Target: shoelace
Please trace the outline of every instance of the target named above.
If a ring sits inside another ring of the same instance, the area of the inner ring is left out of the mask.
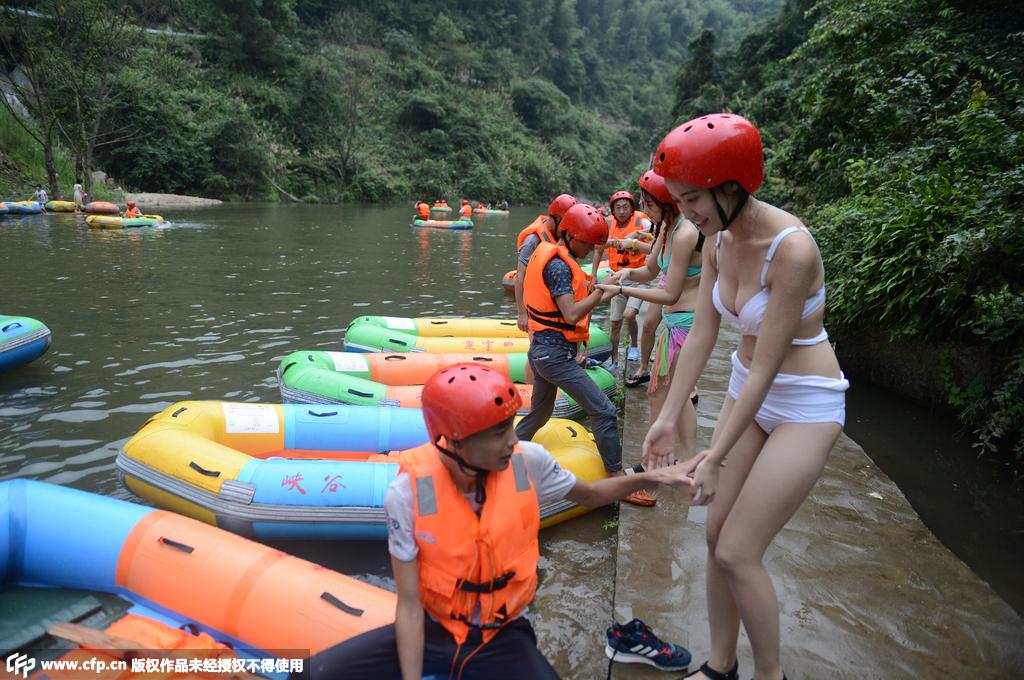
[[[658,644],[665,645],[662,641],[655,636],[649,626],[635,618],[635,622],[639,628],[644,640],[652,637]],[[609,660],[607,671],[606,680],[611,680],[613,664],[619,650],[616,644]],[[615,637],[621,640],[621,631],[627,627],[614,622],[610,630]],[[663,647],[661,651],[669,648]]]

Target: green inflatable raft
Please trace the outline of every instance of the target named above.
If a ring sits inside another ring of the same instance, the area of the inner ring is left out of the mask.
[[[376,359],[401,358],[408,355],[393,354],[389,357],[376,354],[306,350],[292,353],[282,360],[277,371],[282,401],[296,403],[367,405],[421,408],[422,381],[432,368],[426,371],[408,371],[410,384],[386,384],[374,377],[394,383],[403,381],[399,373],[399,379],[375,369],[374,364],[381,365]],[[533,386],[521,384],[525,382],[526,354],[513,353],[504,355],[465,355],[465,360],[484,363],[504,372],[516,383],[524,404],[519,414],[525,414],[529,410]],[[559,389],[552,416],[558,418],[575,418],[584,414],[582,407],[567,394]],[[585,369],[593,381],[610,397],[614,397],[617,388],[614,376],[605,369],[597,366]],[[458,355],[445,355],[449,361],[457,360]]]

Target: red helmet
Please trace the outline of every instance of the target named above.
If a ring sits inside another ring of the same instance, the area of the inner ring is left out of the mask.
[[[503,422],[514,416],[522,405],[521,396],[509,378],[492,368],[474,363],[460,363],[440,370],[428,379],[422,390],[422,410],[431,442],[437,443],[442,434],[448,441],[458,441]]]
[[[616,201],[620,199],[626,199],[631,202],[635,210],[636,202],[633,194],[628,191],[619,191],[614,193],[613,193],[609,200],[609,206],[613,206]]]
[[[652,171],[648,171],[638,181],[640,187],[662,204],[672,204],[674,201],[666,185],[664,178]]]
[[[463,204],[467,204],[470,202],[466,199],[462,199],[461,202]]]
[[[578,203],[577,199],[571,195],[563,193],[556,197],[550,204],[548,208],[548,215],[554,218],[559,218],[563,217],[566,211]]]
[[[609,234],[609,227],[604,217],[593,205],[577,203],[565,213],[559,225],[559,232],[565,231],[574,238],[596,246],[602,246],[607,242]]]
[[[127,204],[128,207],[136,207],[136,205],[137,205],[135,201],[128,201]]]
[[[762,185],[764,174],[764,162],[761,138],[756,127],[746,119],[736,114],[719,113],[704,116],[690,121],[674,129],[661,141],[655,154],[653,170],[664,178],[704,187],[715,187],[731,179],[740,183],[747,192],[753,193]]]

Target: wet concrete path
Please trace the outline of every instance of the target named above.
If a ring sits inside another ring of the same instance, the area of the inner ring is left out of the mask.
[[[853,440],[843,435],[836,446],[818,485],[767,551],[766,562],[780,600],[783,667],[791,680],[802,678],[1024,678],[1024,622],[995,592],[934,537],[921,521],[897,487]],[[704,580],[705,548],[702,512],[688,511],[683,492],[662,491],[655,511],[627,506],[620,508],[613,611],[618,621],[641,617],[663,638],[687,646],[693,653],[695,667],[708,657],[709,645]],[[701,385],[699,445],[707,445],[727,386],[728,357],[735,340],[724,332]],[[638,459],[647,427],[647,405],[643,392],[630,389],[625,406],[624,451],[627,460]],[[644,666],[616,664],[613,677],[626,679],[670,676]],[[741,678],[751,678],[753,667],[749,644],[742,631],[739,650]],[[568,679],[604,676],[603,663],[591,669],[560,669]]]

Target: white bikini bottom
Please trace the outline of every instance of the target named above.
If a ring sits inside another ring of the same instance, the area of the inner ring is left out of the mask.
[[[845,391],[849,389],[849,382],[844,376],[838,379],[815,375],[780,374],[776,376],[762,405],[754,420],[767,434],[783,423],[823,423],[836,422],[842,426],[845,422]],[[728,394],[736,400],[750,370],[743,365],[734,351],[732,357],[732,371],[729,382]]]

